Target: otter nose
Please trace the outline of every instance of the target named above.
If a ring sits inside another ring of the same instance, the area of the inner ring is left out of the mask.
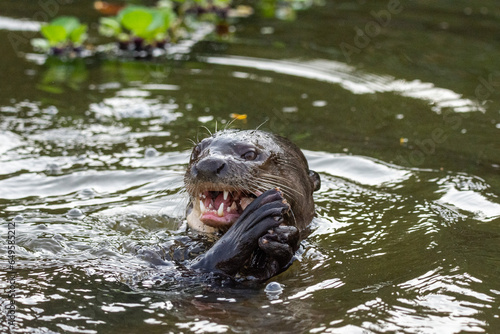
[[[219,177],[223,177],[226,173],[228,168],[225,160],[221,158],[217,157],[206,157],[197,163],[192,170],[193,176],[205,180],[212,180]]]

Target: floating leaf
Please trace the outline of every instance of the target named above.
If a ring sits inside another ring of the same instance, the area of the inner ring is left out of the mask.
[[[87,26],[83,24],[81,25],[80,25],[72,31],[71,31],[70,35],[70,39],[75,45],[79,45],[83,43],[87,36],[86,31],[87,33]]]
[[[56,18],[50,22],[51,27],[52,26],[60,26],[64,28],[68,36],[76,29],[80,26],[80,22],[77,18],[68,16],[62,16]]]
[[[153,16],[149,10],[146,7],[132,6],[127,7],[119,13],[119,18],[121,23],[124,27],[132,32],[135,36],[147,39],[149,37],[147,32],[148,26],[153,22]]]
[[[86,37],[87,26],[79,23],[81,22],[75,17],[64,16],[56,18],[49,23],[42,26],[41,31],[42,35],[48,40],[49,44],[53,47],[65,44],[71,42],[77,45],[82,44]]]
[[[103,17],[105,18],[100,18],[99,33],[107,37],[119,36],[122,32],[122,29],[120,23],[117,18],[107,18]]]
[[[148,39],[165,39],[167,31],[171,24],[171,23],[175,18],[175,16],[171,10],[167,8],[163,8],[157,9],[151,11],[153,16],[153,20],[147,29]]]
[[[247,114],[242,114],[232,113],[231,112],[230,117],[236,120],[246,120],[247,118]]]
[[[60,43],[62,43],[66,41],[68,35],[64,27],[55,25],[45,25],[41,27],[41,32],[44,37],[48,40],[51,46],[54,46]]]

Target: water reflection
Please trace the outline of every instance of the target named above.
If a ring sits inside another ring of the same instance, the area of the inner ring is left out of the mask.
[[[459,191],[451,185],[440,200],[443,203],[451,204],[458,208],[475,214],[475,218],[482,221],[490,221],[496,218],[500,217],[500,204],[492,202],[479,193],[472,191]]]
[[[38,85],[38,89],[49,93],[60,94],[64,92],[66,87],[72,90],[81,90],[86,83],[88,77],[88,73],[84,59],[77,58],[70,60],[63,60],[53,57],[48,57],[44,63],[45,69],[42,75],[42,77]]]
[[[268,59],[260,59],[232,56],[234,57],[205,57],[206,62],[213,64],[241,67],[277,72],[278,73],[337,84],[354,94],[366,94],[390,92],[417,99],[421,99],[433,105],[432,110],[439,113],[446,108],[450,108],[457,112],[471,112],[478,111],[485,112],[484,108],[479,102],[464,98],[459,94],[447,89],[437,87],[432,83],[426,83],[418,80],[408,81],[387,76],[364,73],[353,67],[340,62],[329,60],[297,61],[280,61]]]

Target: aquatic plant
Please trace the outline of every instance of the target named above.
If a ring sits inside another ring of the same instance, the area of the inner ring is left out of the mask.
[[[87,30],[88,28],[86,24],[81,24],[79,20],[75,17],[67,16],[62,16],[56,18],[49,23],[42,25],[41,29],[41,33],[45,39],[33,39],[32,44],[37,48],[46,51],[50,51],[55,54],[58,54],[72,52],[80,52],[83,44],[87,37]]]
[[[200,21],[207,22],[213,25],[215,33],[220,37],[227,37],[231,31],[231,20],[251,15],[254,11],[251,6],[240,5],[233,8],[232,0],[158,0],[156,7],[148,7],[140,5],[126,5],[110,3],[103,1],[95,1],[94,6],[102,15],[115,15],[100,17],[99,31],[101,35],[115,39],[119,46],[119,56],[127,55],[136,58],[148,58],[152,56],[164,54],[166,45],[170,43],[175,43],[181,38],[189,38],[190,32],[198,28]],[[82,56],[83,44],[87,37],[87,25],[83,24],[75,17],[63,16],[55,19],[41,27],[41,33],[45,39],[32,39],[32,44],[36,49],[53,55],[74,56]],[[306,8],[315,2],[324,0],[261,0],[255,5],[260,6],[263,16],[272,16],[282,19],[291,20],[295,17],[294,11]],[[100,50],[116,50],[111,48],[100,48]],[[90,50],[85,51],[90,54]]]
[[[162,47],[169,38],[169,29],[174,23],[176,16],[172,10],[168,7],[153,8],[142,6],[131,5],[125,7],[119,11],[117,16],[113,17],[104,17],[100,19],[99,31],[102,35],[115,38],[119,41],[121,49],[128,50],[143,51],[155,47]]]

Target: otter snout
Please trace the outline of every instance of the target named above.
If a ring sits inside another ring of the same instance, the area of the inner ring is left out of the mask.
[[[213,182],[227,175],[228,170],[227,159],[220,157],[208,156],[198,161],[191,169],[191,174],[193,178],[196,178],[200,181],[209,181]]]

